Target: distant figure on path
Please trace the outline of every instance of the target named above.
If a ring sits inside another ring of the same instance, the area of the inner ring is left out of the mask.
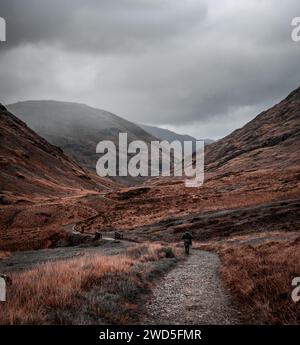
[[[185,252],[188,256],[189,254],[190,246],[192,245],[192,241],[193,237],[191,233],[187,232],[186,231],[182,237],[183,242],[184,241]]]

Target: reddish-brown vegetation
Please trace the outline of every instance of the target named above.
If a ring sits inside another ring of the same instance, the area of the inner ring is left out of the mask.
[[[0,249],[0,260],[4,259],[10,256],[10,252],[8,251],[1,251]]]
[[[46,247],[53,245],[56,236],[61,236],[63,222],[75,219],[81,219],[89,215],[91,210],[87,207],[80,205],[80,199],[84,196],[88,200],[90,195],[98,195],[109,190],[116,185],[108,179],[99,178],[94,174],[83,169],[76,163],[64,154],[61,149],[50,144],[26,126],[26,124],[10,113],[0,104],[0,234],[0,249],[9,249],[13,250],[30,248],[34,249]]]
[[[261,324],[300,324],[300,314],[299,303],[295,303],[292,299],[292,279],[300,276],[300,238],[298,232],[288,233],[282,232],[268,233],[264,232],[257,234],[235,236],[226,240],[218,241],[212,241],[204,243],[195,243],[194,248],[205,250],[217,251],[221,259],[220,272],[224,282],[229,289],[239,305],[244,323]]]
[[[11,274],[12,284],[8,289],[7,302],[1,305],[0,324],[77,324],[100,323],[131,323],[137,321],[140,310],[138,303],[142,295],[148,291],[152,280],[172,266],[176,260],[177,250],[170,247],[164,247],[158,244],[144,244],[129,250],[126,255],[104,256],[98,255],[88,256],[57,262],[47,263],[27,271]]]

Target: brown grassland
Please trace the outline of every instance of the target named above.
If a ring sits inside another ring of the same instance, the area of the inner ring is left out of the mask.
[[[296,233],[288,239],[286,233],[276,233],[278,239],[261,241],[261,236],[256,234],[249,236],[237,236],[230,239],[221,244],[216,242],[203,243],[194,245],[196,248],[216,251],[220,254],[221,264],[219,270],[225,284],[229,289],[239,304],[244,319],[244,323],[261,324],[300,324],[300,311],[298,303],[292,302],[291,293],[293,288],[291,284],[293,278],[299,276],[300,268],[300,235]],[[241,242],[246,239],[249,244]],[[281,236],[284,240],[279,240]]]
[[[46,263],[24,272],[11,274],[12,284],[8,289],[7,303],[1,305],[0,324],[88,324],[92,323],[127,324],[138,322],[141,305],[140,301],[149,290],[153,279],[169,269],[180,257],[179,252],[176,248],[166,247],[159,244],[142,244],[130,249],[126,254],[110,256],[98,255],[86,255],[78,258],[57,262]]]

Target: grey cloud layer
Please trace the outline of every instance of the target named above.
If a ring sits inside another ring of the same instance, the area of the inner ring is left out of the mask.
[[[300,84],[300,72],[299,67],[300,45],[290,40],[291,19],[300,14],[299,0],[245,0],[241,1],[229,0],[109,0],[105,1],[63,0],[48,1],[44,0],[1,0],[0,15],[6,18],[8,24],[7,43],[0,46],[0,98],[6,103],[26,99],[53,99],[78,101],[112,111],[133,121],[169,125],[180,128],[196,136],[218,137],[243,124],[265,107],[271,105]]]
[[[22,43],[60,43],[65,49],[96,52],[111,52],[126,53],[142,49],[156,43],[161,43],[166,39],[189,32],[193,26],[198,24],[206,14],[206,5],[200,3],[196,6],[186,6],[184,1],[146,0],[43,0],[2,0],[1,12],[10,25],[10,31],[8,37],[8,48]]]

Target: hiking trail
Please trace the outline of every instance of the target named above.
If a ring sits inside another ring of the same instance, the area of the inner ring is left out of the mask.
[[[209,252],[197,250],[192,250],[191,254],[185,261],[181,262],[161,279],[157,285],[153,290],[152,295],[145,307],[146,311],[146,316],[142,322],[146,324],[234,324],[239,323],[239,311],[233,306],[230,295],[226,292],[218,273],[219,259],[216,254]]]

